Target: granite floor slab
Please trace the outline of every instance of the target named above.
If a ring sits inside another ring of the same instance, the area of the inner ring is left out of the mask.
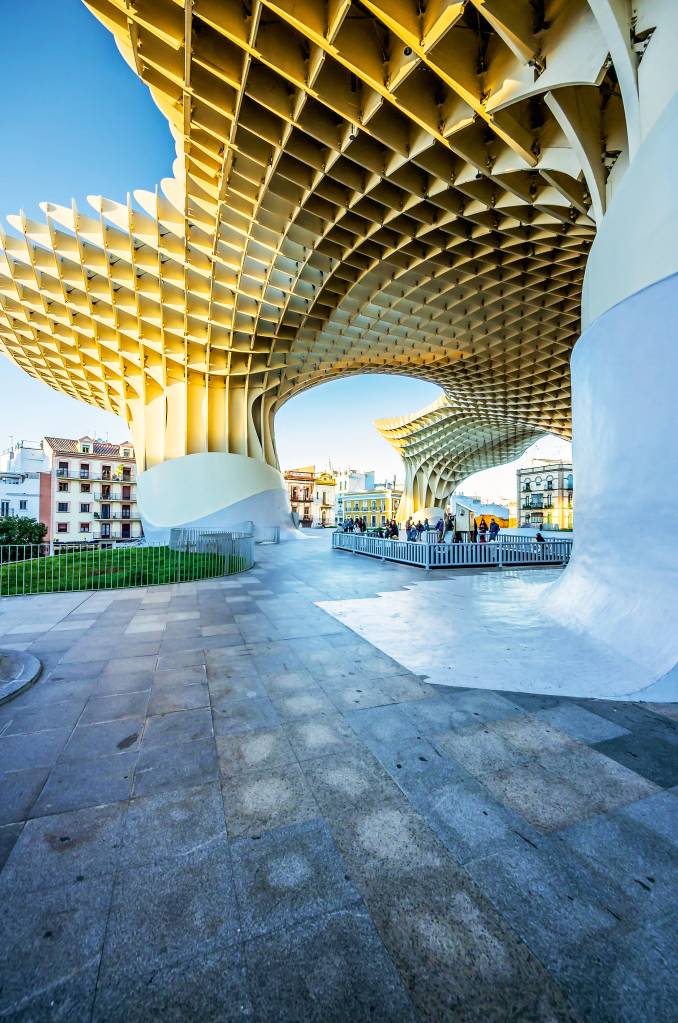
[[[415,569],[334,555],[320,531],[300,542],[257,548],[257,566],[239,577],[127,592],[0,601],[0,629],[49,661],[37,685],[0,710],[0,1016],[11,1020],[208,1021],[511,1023],[673,1023],[678,998],[674,907],[678,888],[678,721],[670,708],[494,690],[491,676],[471,680],[474,688],[434,686],[318,606],[328,601],[387,601],[422,578]],[[448,588],[464,575],[443,572]]]

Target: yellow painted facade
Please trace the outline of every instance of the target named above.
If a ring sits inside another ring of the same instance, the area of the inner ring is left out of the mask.
[[[361,517],[367,520],[368,527],[378,527],[397,517],[402,495],[402,488],[377,488],[373,490],[365,491],[347,492],[344,497],[344,521]]]

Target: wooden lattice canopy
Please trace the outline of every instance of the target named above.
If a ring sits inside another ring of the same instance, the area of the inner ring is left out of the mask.
[[[20,215],[8,218],[18,233],[2,236],[0,252],[0,348],[27,372],[70,395],[127,417],[142,468],[194,451],[232,451],[277,463],[272,422],[276,409],[297,392],[334,377],[371,371],[407,374],[438,383],[469,429],[470,451],[482,430],[504,453],[516,439],[551,431],[567,436],[570,428],[569,355],[578,333],[583,270],[617,156],[628,148],[623,75],[609,53],[626,53],[611,39],[613,0],[89,0],[87,5],[111,32],[130,66],[149,87],[177,143],[174,171],[155,192],[137,192],[124,204],[93,196],[89,212],[45,203],[43,223]]]

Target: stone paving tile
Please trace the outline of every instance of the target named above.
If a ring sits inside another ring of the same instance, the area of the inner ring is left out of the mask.
[[[545,721],[562,731],[583,742],[594,743],[614,738],[628,733],[627,729],[572,702],[564,702],[535,712],[535,717]]]
[[[249,772],[242,775],[225,776],[222,781],[224,813],[230,838],[257,836],[273,829],[300,823],[318,816],[318,806],[298,764],[292,763],[272,768]]]
[[[0,871],[1,871],[15,844],[23,828],[23,822],[0,825]]]
[[[366,750],[361,753],[354,752],[302,761],[301,768],[323,813],[328,814],[353,805],[363,807],[378,805],[397,796],[398,790],[390,776],[373,756]]]
[[[365,748],[343,715],[337,714],[327,714],[284,724],[286,734],[299,761],[341,752],[360,751]]]
[[[105,675],[96,681],[95,691],[98,696],[115,695],[133,692],[142,692],[150,689],[154,681],[154,672],[149,670],[135,672]]]
[[[596,744],[596,748],[603,754],[658,785],[666,788],[678,785],[678,746],[655,735],[649,736],[642,734],[630,734]]]
[[[545,722],[531,715],[495,721],[490,724],[490,728],[506,739],[509,744],[519,752],[531,756],[536,756],[552,751],[558,751],[582,745],[577,740]]]
[[[552,1023],[577,1023],[577,1017],[560,989],[538,960],[502,920],[468,878],[449,869],[438,870],[424,868],[407,886],[388,881],[369,885],[365,892],[367,906],[389,954],[408,988],[419,1019],[425,1021],[453,1020],[465,1023],[504,1023],[508,1020],[545,1021]],[[423,974],[427,978],[426,985],[419,982]]]
[[[202,1023],[234,1023],[252,1018],[251,1006],[244,960],[240,944],[202,943],[199,956],[192,953],[149,970],[133,973],[128,967],[107,982],[99,981],[93,1015],[93,1023],[139,1023],[198,1020]]]
[[[144,717],[126,717],[108,721],[90,724],[79,723],[73,731],[60,756],[60,761],[72,761],[113,754],[138,748],[144,725]]]
[[[275,727],[280,723],[279,715],[268,697],[256,697],[251,699],[231,700],[216,700],[213,705],[214,727],[215,735],[220,737],[245,733]]]
[[[678,791],[664,791],[626,806],[619,811],[619,816],[639,822],[663,839],[671,843],[678,848]]]
[[[219,780],[219,764],[213,737],[211,737],[194,741],[176,743],[169,748],[143,746],[139,755],[134,776],[133,796],[145,796],[159,791],[192,788]]]
[[[482,783],[497,800],[512,810],[539,831],[552,832],[597,813],[602,809],[597,795],[585,792],[571,784],[569,780],[546,770],[540,763],[532,762],[525,765],[482,776]]]
[[[49,768],[44,767],[6,772],[0,775],[0,824],[8,824],[23,821],[27,818],[31,809],[44,786],[49,774]]]
[[[134,673],[155,669],[157,659],[155,654],[146,655],[132,656],[112,659],[107,662],[103,670],[103,675],[118,675]]]
[[[69,699],[49,704],[28,706],[20,705],[14,700],[0,708],[0,735],[27,734],[56,727],[73,728],[81,714],[86,702],[82,699]]]
[[[231,847],[234,876],[242,920],[243,936],[245,940],[279,930],[286,931],[305,920],[355,903],[359,897],[346,872],[346,867],[334,843],[330,830],[325,822],[318,818],[306,822],[270,831],[259,839],[243,838],[234,842]]]
[[[403,788],[407,788],[418,775],[442,764],[443,758],[437,748],[426,739],[409,739],[400,744],[382,743],[370,741],[368,745],[370,750],[394,781]]]
[[[212,707],[219,712],[228,713],[228,709],[231,704],[242,700],[259,698],[268,699],[269,693],[261,680],[253,675],[242,678],[227,676],[222,676],[217,672],[210,670],[208,674],[208,683]]]
[[[51,767],[57,760],[71,734],[71,729],[62,727],[48,729],[29,734],[23,734],[0,736],[0,773],[43,767]]]
[[[340,712],[389,705],[397,702],[376,685],[372,685],[368,682],[356,682],[353,686],[346,687],[342,679],[339,687],[326,688],[326,692],[335,709]]]
[[[67,664],[62,661],[49,673],[48,677],[50,681],[58,682],[63,681],[73,682],[79,679],[95,679],[101,674],[108,664],[109,660],[93,660],[87,663],[71,664]]]
[[[205,651],[201,648],[197,648],[193,650],[185,650],[182,652],[162,654],[158,657],[157,666],[158,671],[167,670],[173,670],[200,665],[205,663]]]
[[[409,710],[399,705],[389,705],[346,712],[345,716],[346,720],[357,735],[364,739],[384,744],[388,743],[397,744],[409,739],[422,738],[423,734],[418,724],[412,719]]]
[[[621,922],[632,923],[635,910],[633,902],[617,884],[591,864],[570,850],[556,837],[501,849],[487,855],[481,855],[466,863],[466,868],[484,893],[518,934],[547,967],[557,962],[563,945],[577,943],[596,933],[614,928]]]
[[[453,692],[421,701],[413,702],[407,705],[406,712],[415,723],[423,735],[429,738],[456,728],[464,728],[474,723],[508,718],[514,715],[522,715],[522,710],[497,694],[479,691],[473,691],[466,693]]]
[[[26,899],[24,891],[5,891],[0,904],[0,973],[3,979],[0,991],[0,1016],[13,1021],[84,1020],[89,1018],[95,987],[111,892],[112,878],[106,883],[98,877],[91,882],[66,885],[42,892],[39,898]]]
[[[262,1023],[293,1019],[297,1023],[325,1023],[348,1020],[358,1023],[414,1023],[416,1017],[406,991],[366,911],[357,906],[318,917],[299,926],[247,943],[245,950],[256,1019]]]
[[[636,902],[636,910],[639,919],[655,919],[664,915],[669,907],[678,905],[678,849],[668,841],[658,836],[645,826],[631,818],[618,814],[598,816],[570,827],[559,833],[559,840],[592,863],[597,870],[609,876]]]
[[[281,721],[293,721],[325,714],[333,714],[337,711],[334,704],[319,688],[315,691],[308,691],[295,693],[282,697],[273,699],[272,702]]]
[[[29,816],[38,817],[126,800],[130,796],[138,752],[132,751],[58,763],[51,771],[48,779],[38,798],[31,807]]]
[[[160,715],[177,711],[191,710],[210,706],[210,696],[208,687],[206,682],[172,687],[167,686],[158,689],[154,688],[148,706],[148,714],[153,715]]]
[[[140,691],[106,696],[93,696],[88,700],[79,722],[84,725],[109,721],[121,718],[145,716],[149,698],[149,689]]]
[[[56,887],[61,887],[113,875],[117,865],[127,804],[122,802],[100,807],[93,807],[34,819],[27,822],[8,859],[0,877],[0,889],[5,899],[9,892],[34,892]]]
[[[476,725],[469,728],[455,730],[437,735],[435,739],[435,746],[441,753],[452,758],[470,774],[481,779],[484,775],[519,766],[527,762],[529,755],[520,752],[495,730],[483,725]]]
[[[226,834],[221,793],[217,783],[194,788],[168,791],[134,799],[130,802],[125,823],[121,856],[121,863],[125,869],[174,857],[200,847]]]
[[[157,690],[164,689],[175,689],[181,686],[204,683],[207,679],[206,667],[200,663],[195,665],[178,667],[156,671],[153,678],[153,688]]]
[[[154,747],[173,747],[177,744],[213,736],[212,716],[209,707],[200,708],[150,716],[146,720],[142,743],[144,750]]]
[[[204,946],[214,943],[231,944],[239,937],[239,921],[228,846],[225,836],[220,836],[204,845],[160,862],[123,870],[115,882],[100,968],[100,984],[105,987],[114,984],[118,975],[147,974],[188,955],[199,956]]]
[[[599,812],[611,811],[623,805],[653,794],[659,790],[657,786],[632,770],[605,756],[596,750],[583,747],[556,753],[548,753],[538,758],[539,764],[552,774],[567,782],[583,794],[597,806]]]
[[[227,777],[249,771],[280,767],[287,764],[296,763],[296,758],[291,745],[282,727],[259,730],[237,735],[216,736],[216,744],[220,768],[223,775]]]

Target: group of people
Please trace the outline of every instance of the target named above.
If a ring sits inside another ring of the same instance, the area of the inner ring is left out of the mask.
[[[473,542],[487,542],[485,540],[496,541],[500,530],[499,524],[492,517],[489,527],[483,516],[479,524],[474,523],[473,534]]]
[[[371,533],[381,538],[387,538],[398,539],[399,535],[399,528],[394,518],[379,527],[371,527]],[[346,533],[366,533],[368,526],[367,521],[364,517],[350,518],[343,523],[343,531]]]
[[[435,529],[438,542],[462,542],[462,533],[456,529],[455,516],[449,512],[441,516],[434,528],[430,526],[428,519],[414,521],[412,517],[408,518],[405,524],[405,534],[408,541],[420,541],[425,532]],[[484,517],[478,523],[474,522],[469,539],[474,542],[496,541],[500,530],[499,525],[493,517],[488,525]],[[394,518],[379,527],[371,527],[371,534],[382,538],[399,539],[399,528]],[[343,523],[343,531],[347,533],[366,533],[368,526],[367,521],[364,517],[350,518]],[[537,540],[541,539],[539,533]]]

